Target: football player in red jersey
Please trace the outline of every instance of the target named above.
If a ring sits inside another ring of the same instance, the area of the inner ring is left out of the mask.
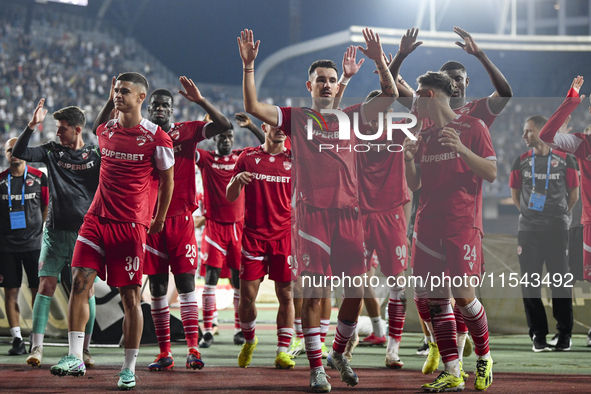
[[[140,73],[128,72],[119,75],[112,87],[109,101],[99,115],[93,129],[97,136],[102,157],[102,164],[98,189],[80,230],[72,259],[73,275],[73,285],[68,307],[69,354],[56,365],[51,367],[51,373],[60,376],[70,375],[79,376],[84,375],[85,367],[82,358],[84,339],[84,328],[88,319],[88,293],[97,274],[110,285],[119,289],[125,313],[123,328],[125,339],[125,360],[119,376],[118,387],[123,390],[135,387],[135,365],[143,329],[143,317],[140,305],[140,291],[144,257],[144,248],[147,234],[159,233],[163,229],[174,186],[173,174],[174,158],[172,140],[160,127],[142,117],[141,106],[147,94],[148,82]],[[160,179],[156,214],[152,217],[156,196],[152,189],[153,171],[158,171]],[[114,107],[118,112],[118,117],[106,123],[99,124],[105,113],[110,113]]]
[[[229,202],[226,197],[226,187],[232,177],[236,161],[244,149],[233,149],[234,139],[234,132],[232,128],[214,137],[217,149],[213,151],[197,149],[196,162],[201,172],[204,191],[203,215],[206,219],[201,248],[202,263],[201,268],[201,275],[205,275],[205,284],[202,297],[204,330],[204,334],[199,345],[204,348],[210,347],[213,342],[213,320],[216,309],[215,290],[220,277],[230,277],[234,292],[235,329],[234,344],[244,344],[244,337],[240,327],[240,322],[238,313],[239,297],[239,278],[241,242],[244,218],[244,196],[239,197],[235,202]],[[265,135],[255,128],[249,129],[263,144]]]
[[[302,316],[307,353],[311,368],[310,387],[317,392],[329,392],[331,387],[327,380],[321,360],[320,323],[320,303],[322,288],[311,284],[323,281],[330,266],[333,275],[355,277],[367,271],[363,245],[363,234],[358,207],[355,153],[351,149],[351,142],[357,141],[357,136],[351,137],[352,141],[341,137],[338,118],[324,113],[324,122],[312,123],[312,130],[307,126],[308,120],[323,110],[332,109],[338,88],[336,63],[328,60],[315,61],[308,71],[309,79],[305,84],[312,97],[312,109],[286,107],[282,108],[258,102],[254,80],[254,62],[258,53],[259,43],[254,41],[252,31],[244,30],[238,40],[239,49],[243,62],[243,90],[245,110],[266,123],[283,130],[288,136],[292,136],[292,143],[298,153],[296,168],[296,212],[298,240],[296,253],[298,264],[305,264],[304,275],[308,280],[308,287],[304,282],[304,302]],[[382,94],[369,102],[348,107],[341,111],[340,116],[365,123],[374,119],[398,97],[392,75],[388,70],[378,36],[366,28],[363,33],[367,48],[357,47],[363,54],[374,61],[379,72]],[[358,378],[349,365],[343,354],[347,342],[354,332],[364,289],[347,285],[346,296],[340,309],[335,341],[328,357],[328,364],[339,371],[342,381],[354,387],[358,383]],[[321,145],[336,147],[336,151],[322,152]]]
[[[277,331],[278,341],[275,366],[281,369],[292,369],[295,365],[286,352],[293,334],[293,325],[294,313],[291,292],[291,282],[294,277],[291,268],[291,241],[290,237],[291,223],[291,151],[283,146],[287,136],[279,129],[263,124],[266,139],[262,146],[245,150],[237,160],[234,175],[227,187],[226,195],[229,201],[237,200],[244,188],[245,204],[245,224],[242,240],[242,258],[240,272],[240,302],[239,307],[240,323],[246,343],[242,347],[238,360],[239,367],[247,367],[250,363],[258,341],[255,335],[256,308],[255,301],[260,285],[266,274],[275,282],[275,290],[279,303],[277,314]]]
[[[495,90],[490,96],[468,102],[466,100],[466,93],[470,80],[464,65],[456,61],[449,61],[442,65],[440,70],[452,79],[454,90],[450,102],[450,106],[455,112],[481,119],[490,128],[496,118],[502,111],[513,95],[510,84],[499,69],[490,60],[468,32],[456,26],[453,31],[463,40],[455,43],[468,54],[479,60],[488,74]],[[431,319],[425,297],[417,297],[415,301],[421,319],[423,331],[425,335],[425,343],[419,350],[422,354],[428,350],[429,355],[423,367],[423,373],[430,374],[438,368],[440,356],[433,336]],[[458,331],[458,349],[461,360],[465,344],[472,345],[469,341],[467,343],[468,331],[458,307],[454,307],[454,314],[456,319]],[[400,80],[397,85],[400,95],[399,101],[410,109],[412,100],[403,100],[403,98],[413,97],[413,91],[407,83]],[[416,213],[421,190],[416,190],[413,195],[413,217]],[[414,223],[410,223],[409,232],[412,236]],[[471,349],[467,349],[466,355],[471,353]]]
[[[418,116],[421,120],[430,119],[423,128],[417,142],[407,138],[404,143],[405,176],[410,189],[414,191],[423,186],[416,221],[412,254],[413,264],[413,275],[426,279],[429,275],[447,275],[451,277],[479,277],[482,273],[482,179],[492,182],[496,179],[496,158],[488,129],[482,120],[454,112],[449,103],[455,87],[448,76],[440,72],[429,72],[417,79],[419,87],[417,109]],[[475,344],[478,357],[475,385],[476,390],[485,390],[492,382],[492,361],[488,344],[488,327],[485,310],[476,297],[473,282],[468,280],[463,287],[448,288],[443,285],[427,295],[436,340],[446,368],[433,383],[423,385],[423,390],[445,389],[449,391],[463,389],[464,383],[462,366],[459,360],[456,338],[456,324],[450,297],[454,297]],[[416,291],[426,292],[427,283],[416,287]],[[415,161],[422,163],[419,170],[415,165]]]
[[[179,294],[181,315],[188,347],[186,368],[200,369],[204,366],[198,348],[198,305],[195,290],[195,275],[197,264],[197,246],[192,213],[197,207],[195,176],[195,153],[197,144],[204,139],[212,137],[229,129],[231,125],[227,118],[204,97],[192,80],[183,76],[179,79],[185,91],[178,91],[183,97],[197,104],[209,114],[211,122],[196,121],[171,123],[174,103],[172,94],[168,90],[158,89],[151,93],[148,109],[151,121],[161,127],[172,138],[175,155],[175,187],[163,231],[148,236],[146,248],[146,261],[144,273],[149,275],[150,283],[152,316],[160,349],[160,353],[148,367],[153,372],[172,368],[174,364],[170,344],[170,315],[167,297],[169,270],[174,274],[175,284]]]

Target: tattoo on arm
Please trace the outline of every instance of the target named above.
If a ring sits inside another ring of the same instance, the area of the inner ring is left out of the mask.
[[[394,86],[394,81],[388,69],[380,65],[381,66],[377,66],[378,72],[380,76],[380,81],[382,93],[390,97],[394,96],[395,89]]]

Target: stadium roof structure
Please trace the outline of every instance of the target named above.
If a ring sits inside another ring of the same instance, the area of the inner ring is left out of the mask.
[[[513,33],[505,34],[470,33],[482,50],[518,51],[576,52],[591,52],[591,36],[569,35],[518,35],[513,28]],[[257,90],[261,88],[266,76],[274,67],[291,58],[341,45],[357,44],[361,45],[365,42],[361,31],[366,27],[353,25],[348,29],[310,40],[288,46],[274,53],[261,62],[255,75],[255,82]],[[457,48],[455,43],[459,38],[457,34],[445,31],[421,30],[419,38],[423,43],[422,47],[445,48]],[[379,33],[382,44],[399,46],[401,36],[406,33],[406,29],[380,28],[372,28],[373,32]]]

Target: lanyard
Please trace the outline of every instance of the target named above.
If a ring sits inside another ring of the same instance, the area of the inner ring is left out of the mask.
[[[9,173],[7,177],[8,198],[8,203],[10,211],[12,211],[12,204],[11,183],[11,174]],[[22,196],[21,205],[24,211],[25,203],[25,188],[27,173],[27,168],[25,165],[25,168],[22,186]]]
[[[536,187],[535,182],[535,153],[533,149],[532,150],[532,184],[533,190],[532,190],[535,194]],[[545,188],[546,192],[548,189],[549,181],[550,169],[551,165],[552,149],[550,149],[550,152],[548,158],[547,168],[547,172]]]

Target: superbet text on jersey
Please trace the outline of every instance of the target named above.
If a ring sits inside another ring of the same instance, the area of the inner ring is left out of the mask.
[[[98,216],[122,222],[137,223],[149,226],[151,219],[154,199],[151,192],[151,183],[154,166],[159,170],[166,170],[174,165],[173,145],[171,139],[160,127],[145,119],[133,128],[125,128],[120,125],[116,118],[99,126],[97,132],[102,160],[99,185],[92,204],[88,213]]]
[[[296,170],[297,174],[296,197],[297,201],[319,208],[349,208],[358,206],[357,187],[356,152],[349,148],[357,143],[356,135],[351,132],[351,140],[339,139],[339,123],[335,115],[324,115],[325,122],[320,125],[313,123],[313,139],[307,139],[306,132],[310,110],[305,108],[289,107],[277,107],[278,115],[278,127],[291,137],[297,162]],[[360,121],[364,123],[363,112],[363,104],[356,104],[342,110],[353,122],[355,113],[359,114]],[[323,144],[339,145],[339,149],[320,152],[319,147]]]
[[[262,145],[245,151],[239,157],[234,170],[234,176],[246,171],[252,174],[252,182],[244,187],[245,201],[245,233],[255,238],[265,240],[274,240],[284,238],[290,234],[291,218],[291,152],[287,149],[280,153],[273,155],[266,152]]]
[[[197,149],[197,153],[196,162],[201,171],[204,190],[204,206],[202,207],[203,215],[209,220],[213,220],[222,223],[235,223],[241,221],[244,216],[244,197],[242,194],[235,202],[229,202],[226,197],[226,187],[233,175],[236,162],[243,150],[233,150],[230,155],[224,156],[220,155],[217,151],[206,151],[201,149]]]
[[[459,156],[456,152],[449,147],[444,146],[438,141],[443,130],[433,125],[421,131],[423,141],[415,158],[421,164],[421,178],[422,190],[416,219],[417,227],[426,223],[444,228],[451,235],[469,228],[477,227],[482,233],[482,178],[478,177]],[[491,160],[496,160],[496,156],[488,129],[482,120],[459,114],[445,127],[453,128],[458,135],[463,145],[480,157]]]

